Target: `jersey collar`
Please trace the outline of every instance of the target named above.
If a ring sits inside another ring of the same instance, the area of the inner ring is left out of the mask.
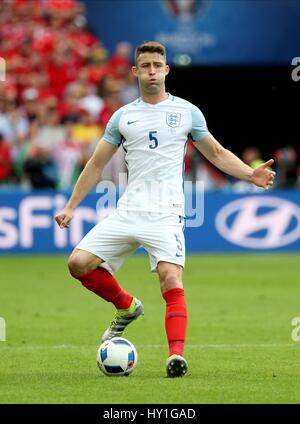
[[[160,105],[165,104],[165,103],[170,101],[174,101],[174,96],[169,93],[167,93],[168,95],[168,97],[164,100],[155,104],[144,102],[141,98],[140,96],[137,100],[137,103],[140,103],[145,105],[154,106],[154,107]]]

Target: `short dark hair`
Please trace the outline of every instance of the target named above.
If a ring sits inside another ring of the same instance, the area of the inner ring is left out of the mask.
[[[140,54],[145,53],[158,53],[163,56],[166,61],[166,49],[161,43],[154,41],[146,41],[136,47],[135,52],[135,65],[137,62],[137,60]]]

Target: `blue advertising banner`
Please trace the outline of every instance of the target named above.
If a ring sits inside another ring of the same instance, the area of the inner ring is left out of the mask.
[[[236,64],[291,64],[292,58],[299,56],[300,34],[300,2],[296,0],[85,0],[87,16],[90,27],[97,34],[104,45],[112,53],[119,41],[129,41],[134,47],[146,40],[155,40],[167,45],[169,63],[189,64],[190,60],[193,65],[206,64],[213,65]]]
[[[188,253],[195,252],[288,251],[300,251],[300,199],[299,192],[291,191],[275,191],[259,194],[239,194],[216,192],[198,193],[186,192],[187,216],[185,234]],[[61,230],[54,221],[55,214],[63,208],[68,197],[67,193],[45,192],[22,192],[6,193],[2,192],[0,196],[0,254],[23,253],[70,253],[73,248],[92,227],[111,212],[115,206],[115,200],[105,192],[98,194],[89,194],[78,208],[68,230]]]

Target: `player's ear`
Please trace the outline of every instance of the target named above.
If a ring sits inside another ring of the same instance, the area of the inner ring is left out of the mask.
[[[168,75],[170,71],[170,69],[169,65],[166,65],[165,70],[166,68],[166,75]]]
[[[137,67],[136,66],[132,66],[131,70],[134,76],[137,77]]]

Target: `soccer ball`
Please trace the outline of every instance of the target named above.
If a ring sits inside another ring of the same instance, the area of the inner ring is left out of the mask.
[[[136,350],[134,346],[131,342],[126,339],[119,337],[115,337],[111,339],[102,343],[97,351],[97,361],[99,368],[105,375],[112,376],[126,376],[132,373],[137,363],[138,356]]]

